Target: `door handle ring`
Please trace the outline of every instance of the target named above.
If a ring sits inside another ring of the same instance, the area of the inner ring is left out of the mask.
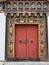
[[[33,43],[33,40],[29,41],[32,43]]]
[[[22,43],[23,42],[20,38],[19,42]]]

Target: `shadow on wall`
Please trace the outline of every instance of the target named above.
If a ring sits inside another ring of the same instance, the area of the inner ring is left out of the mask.
[[[48,29],[48,62],[49,60],[49,16],[47,17]]]

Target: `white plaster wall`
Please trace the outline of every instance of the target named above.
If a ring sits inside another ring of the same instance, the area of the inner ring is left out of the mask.
[[[5,18],[4,13],[0,13],[0,61],[4,61],[5,57],[5,29],[6,17]]]

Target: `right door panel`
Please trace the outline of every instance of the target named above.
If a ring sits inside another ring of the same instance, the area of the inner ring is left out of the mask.
[[[27,41],[28,39],[27,48],[27,58],[31,58],[35,59],[38,58],[38,25],[27,25]]]

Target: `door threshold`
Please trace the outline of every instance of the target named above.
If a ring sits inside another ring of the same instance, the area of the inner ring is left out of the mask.
[[[23,58],[19,59],[21,58],[16,58],[15,61],[40,61],[40,59],[38,58],[32,59],[34,58],[30,59],[32,58]]]

